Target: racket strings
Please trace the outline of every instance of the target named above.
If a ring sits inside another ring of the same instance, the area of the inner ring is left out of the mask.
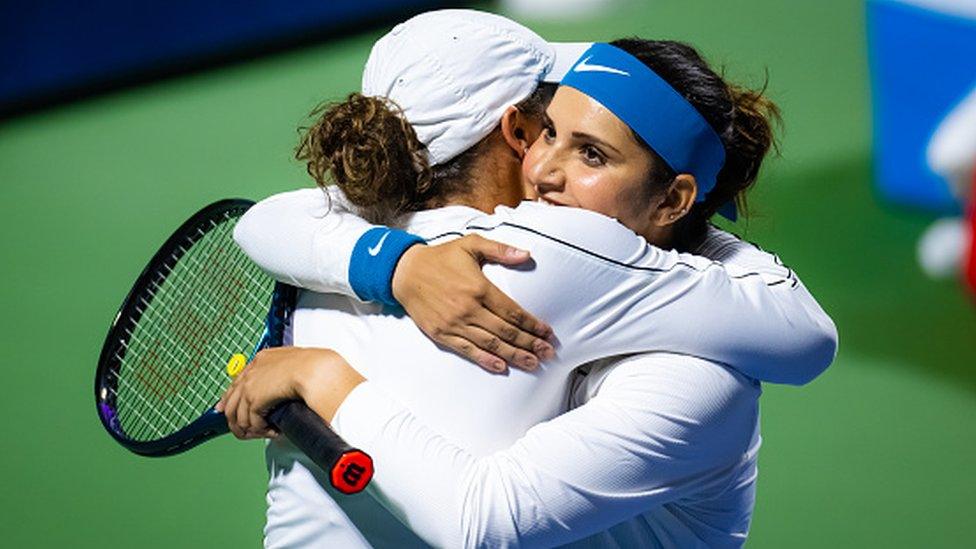
[[[185,300],[176,304],[177,308],[173,317],[178,325],[169,331],[180,335],[179,339],[182,345],[178,347],[191,362],[199,362],[205,352],[205,348],[201,347],[214,338],[222,325],[233,327],[233,323],[228,323],[229,306],[240,304],[239,296],[245,289],[237,283],[223,285],[227,290],[224,294],[215,296],[223,306],[223,312],[214,306],[209,299],[195,300]],[[189,269],[199,272],[203,270],[197,255],[188,255]],[[205,298],[212,295],[215,284],[209,283],[202,286],[197,294]],[[215,374],[214,370],[202,369],[198,370],[207,374],[210,381],[220,384],[224,381],[222,377]],[[220,265],[224,263],[222,258],[207,258],[207,263]],[[209,315],[218,315],[215,320],[208,322],[204,320]],[[219,277],[211,276],[204,279],[208,281],[217,281]],[[187,277],[176,277],[177,282],[187,282]],[[179,292],[184,296],[189,288],[179,288]],[[210,311],[201,311],[200,305],[206,306]],[[187,314],[187,308],[192,309],[192,314]],[[174,295],[173,291],[166,295]],[[184,309],[180,310],[181,305]]]
[[[209,312],[200,310],[200,299],[183,300],[179,302],[167,304],[177,313],[169,318],[181,319],[175,325],[163,326],[161,332],[170,348],[181,350],[183,356],[178,358],[184,364],[199,363],[207,350],[197,345],[188,345],[186,337],[192,337],[194,341],[207,341],[213,339],[217,331],[213,325],[227,322],[227,318],[219,316],[215,322],[206,325],[202,319]],[[203,382],[211,387],[201,395],[200,380],[184,379],[184,384],[190,393],[197,396],[197,401],[191,412],[195,416],[198,408],[211,404],[209,396],[213,389],[222,390],[226,380],[214,369],[199,368],[195,370],[176,372],[177,376],[181,375],[186,376],[201,372],[205,374]],[[217,302],[225,309],[236,304],[238,296],[232,295],[235,287],[240,294],[240,285],[235,283],[223,287],[229,290],[220,295],[212,292],[216,284],[211,283],[200,286],[198,295]],[[154,389],[165,391],[163,402],[174,405],[169,398],[170,394],[186,402],[179,390],[180,386],[174,386],[174,376],[164,377],[163,385]],[[173,291],[160,293],[160,296],[175,296],[179,293],[185,295],[185,288],[181,288],[179,282],[187,283],[187,278],[177,276]],[[225,263],[222,259],[211,256],[205,258],[207,264],[216,264]],[[200,255],[186,255],[190,263],[198,263]],[[221,313],[207,301],[203,301],[213,314]],[[179,334],[176,340],[168,335],[171,333]],[[172,364],[173,357],[169,357],[167,363]],[[193,313],[189,315],[187,308],[192,309]],[[157,368],[153,372],[160,373]],[[188,419],[185,415],[180,419]],[[208,281],[214,278],[208,277]],[[152,333],[146,335],[158,335]]]
[[[161,432],[157,422],[170,431],[175,430],[194,406],[182,393],[172,370],[175,364],[186,364],[195,357],[182,351],[179,356],[174,356],[174,351],[181,349],[180,345],[171,337],[165,324],[149,322],[156,316],[163,314],[172,307],[170,296],[181,290],[178,278],[174,277],[172,287],[164,287],[157,280],[150,290],[149,301],[141,299],[146,308],[138,327],[127,331],[132,337],[121,371],[131,375],[120,375],[119,390],[122,394],[120,401],[128,404],[120,407],[120,418],[130,435],[137,438],[150,428],[157,437]],[[195,396],[199,394],[194,385],[187,383],[189,396]],[[133,425],[132,415],[141,420],[142,425]],[[149,412],[157,421],[147,422]],[[184,404],[178,407],[179,402],[171,401],[172,396],[178,399]],[[161,362],[170,367],[165,370],[157,364]],[[134,427],[143,427],[141,432]]]
[[[156,364],[161,359],[168,365],[186,364],[199,358],[183,351],[179,357],[173,356],[172,350],[186,351],[171,336],[166,324],[145,322],[140,318],[140,327],[145,329],[138,337],[130,331],[133,336],[133,344],[129,351],[133,360],[127,361],[143,386],[148,389],[159,403],[168,405],[170,414],[177,414],[177,420],[182,422],[187,418],[188,410],[175,410],[176,406],[168,397],[174,394],[193,409],[200,405],[191,405],[181,393],[172,372],[163,372]],[[145,320],[152,319],[155,314],[163,315],[172,314],[176,292],[185,294],[186,290],[184,277],[173,276],[171,285],[164,291],[158,280],[153,283],[151,299],[155,306],[144,299],[140,300],[147,305]],[[138,397],[139,403],[154,411],[156,416],[164,417],[161,410],[157,408],[131,383],[127,383],[128,387],[120,387],[120,389],[130,389]],[[199,393],[192,384],[186,384],[190,391],[199,398]],[[171,266],[167,266],[166,276],[172,276]],[[177,425],[170,418],[166,423],[171,426]],[[185,251],[183,257],[190,259],[194,258]],[[164,351],[165,356],[159,357],[160,350]],[[139,408],[131,407],[134,413]],[[146,351],[145,357],[140,351]],[[148,312],[151,306],[153,312]]]
[[[226,383],[226,378],[222,379],[216,368],[204,368],[196,370],[197,373],[201,371],[206,374],[204,382],[211,386],[206,390],[198,389],[201,383],[196,380],[184,380],[189,394],[197,396],[195,404],[189,408],[193,411],[185,410],[180,419],[184,421],[188,419],[187,414],[191,412],[193,416],[197,415],[198,409],[213,404],[210,395],[215,387],[217,392],[221,391]],[[195,311],[195,315],[187,315],[185,311],[176,310],[179,318],[190,319],[174,326],[170,325],[168,331],[180,333],[187,332],[194,332],[193,337],[197,339],[211,339],[217,331],[212,328],[206,328],[201,325],[201,315],[206,313],[198,307],[199,300],[191,300],[188,305]],[[184,364],[188,361],[199,363],[204,353],[203,349],[186,346],[168,336],[167,330],[163,330],[163,334],[167,343],[172,347],[183,350],[182,360]],[[174,391],[172,377],[166,378],[162,390],[170,392],[178,399],[185,403],[189,402],[183,396],[181,391]],[[224,308],[235,303],[236,299],[227,297],[227,292],[222,296],[217,296],[216,301],[221,302]],[[203,287],[201,293],[205,297],[212,297],[214,284],[209,287]],[[164,402],[171,408],[175,406],[168,393]],[[200,256],[192,255],[186,255],[193,262],[197,262]],[[207,258],[208,262],[223,263],[212,256]],[[223,287],[232,289],[239,288],[239,283]],[[175,291],[161,294],[171,296],[176,295]],[[173,280],[186,282],[185,278],[180,277]],[[158,379],[159,369],[152,369]],[[227,319],[218,317],[218,324]],[[263,312],[263,305],[260,306],[259,315]],[[176,339],[186,342],[183,336]],[[208,302],[208,309],[215,310]],[[179,284],[175,284],[174,288],[180,289]],[[193,374],[194,370],[190,372],[182,372],[184,375],[188,373]],[[142,398],[143,405],[147,400]],[[230,304],[226,303],[230,298]],[[146,335],[152,335],[151,331]],[[188,302],[184,301],[183,306]],[[174,306],[179,307],[180,303]],[[188,348],[191,352],[186,352]]]
[[[269,304],[264,301],[271,292],[272,282],[259,271],[234,244],[231,235],[236,219],[236,214],[228,213],[206,231],[198,229],[181,247],[183,253],[172,257],[141,298],[139,322],[125,330],[129,337],[121,349],[120,367],[114,373],[118,381],[115,390],[118,419],[123,430],[133,441],[161,438],[189,424],[214,404],[231,380],[223,371],[229,358],[236,353],[250,354],[261,338],[263,321]]]

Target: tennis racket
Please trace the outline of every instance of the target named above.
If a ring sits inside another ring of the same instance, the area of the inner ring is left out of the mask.
[[[229,431],[225,417],[213,408],[236,375],[261,348],[280,345],[296,299],[297,289],[271,280],[244,255],[231,238],[235,224],[253,202],[240,199],[227,199],[209,205],[188,219],[163,245],[137,279],[112,323],[102,349],[95,378],[95,395],[98,415],[109,434],[124,447],[143,456],[167,456],[178,454]],[[346,444],[320,417],[300,401],[288,401],[269,412],[268,421],[327,472],[335,489],[347,494],[359,492],[367,485],[374,473],[370,456]]]

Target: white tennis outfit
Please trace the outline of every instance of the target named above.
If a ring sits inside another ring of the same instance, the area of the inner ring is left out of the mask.
[[[436,242],[471,231],[531,251],[532,268],[485,267],[488,278],[525,308],[551,324],[558,339],[557,357],[530,374],[513,369],[508,376],[492,375],[431,343],[409,319],[342,295],[303,292],[290,334],[295,345],[334,348],[369,380],[356,388],[341,406],[332,424],[339,434],[374,457],[377,472],[368,494],[332,498],[320,471],[284,440],[268,444],[269,505],[265,544],[270,547],[434,546],[550,546],[573,542],[581,546],[739,546],[745,539],[753,502],[758,435],[758,383],[754,379],[803,384],[817,375],[832,361],[837,344],[835,327],[795,276],[772,256],[715,229],[701,252],[726,263],[654,248],[614,220],[588,211],[525,202],[515,209],[501,207],[491,216],[457,205],[412,215],[405,229]],[[249,211],[234,235],[250,257],[283,281],[322,291],[351,293],[346,278],[351,248],[369,224],[329,208],[322,191],[306,190],[274,196]],[[585,363],[590,373],[581,379],[572,372]],[[597,359],[631,353],[645,353],[611,361]]]

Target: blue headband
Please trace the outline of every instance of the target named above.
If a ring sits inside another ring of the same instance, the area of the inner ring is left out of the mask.
[[[697,202],[703,201],[716,184],[717,176],[725,162],[725,150],[720,138],[695,108],[665,81],[642,62],[625,51],[606,43],[595,43],[580,58],[559,84],[574,88],[599,102],[625,123],[638,135],[677,173],[690,173],[695,177],[698,188]],[[736,216],[734,203],[719,208],[719,213],[734,221]]]

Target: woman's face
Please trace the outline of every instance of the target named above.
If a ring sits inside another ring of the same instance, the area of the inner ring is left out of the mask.
[[[534,188],[540,200],[556,205],[584,208],[615,218],[630,229],[652,241],[654,213],[659,200],[652,196],[648,183],[654,160],[621,120],[595,100],[573,88],[560,86],[545,114],[542,133],[527,151],[523,166],[523,178]]]

